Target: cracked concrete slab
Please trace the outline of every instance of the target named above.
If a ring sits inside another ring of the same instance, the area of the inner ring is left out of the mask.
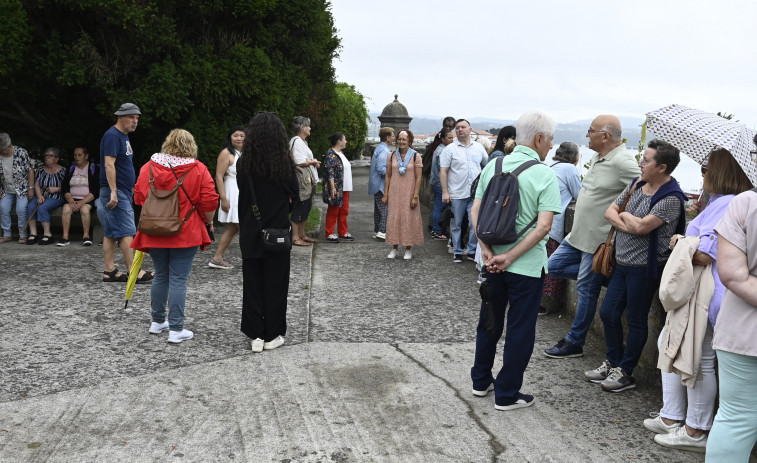
[[[127,310],[123,310],[123,285],[100,283],[101,248],[73,245],[63,248],[2,244],[0,253],[0,462],[200,461],[299,462],[506,462],[639,461],[700,462],[704,456],[659,447],[640,422],[661,405],[659,385],[650,374],[633,390],[618,394],[603,393],[580,378],[583,371],[598,366],[602,359],[602,341],[591,337],[583,359],[549,360],[540,353],[564,335],[570,323],[555,313],[538,319],[535,351],[525,377],[524,391],[536,395],[535,406],[504,413],[493,410],[493,397],[472,397],[469,370],[472,362],[479,301],[473,263],[453,264],[444,242],[432,241],[414,248],[412,261],[385,259],[390,247],[372,237],[372,197],[357,190],[351,198],[350,229],[356,242],[333,244],[321,240],[313,247],[293,249],[286,344],[277,350],[251,355],[249,341],[239,331],[241,307],[241,258],[235,241],[225,259],[237,267],[229,272],[206,268],[214,247],[196,257],[189,284],[186,326],[196,332],[193,340],[169,346],[164,337],[149,335],[149,286],[138,286]],[[367,167],[355,165],[355,186],[367,185]]]

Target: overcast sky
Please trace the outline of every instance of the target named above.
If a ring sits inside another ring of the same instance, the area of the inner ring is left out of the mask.
[[[643,118],[646,112],[675,103],[711,112],[726,111],[751,128],[757,128],[757,2],[750,0],[644,0],[628,1],[550,0],[546,1],[476,0],[461,1],[385,0],[376,3],[353,0],[332,0],[332,12],[343,48],[334,63],[339,81],[352,84],[365,96],[369,111],[381,111],[397,94],[412,116],[443,116],[515,119],[527,109],[543,110],[561,123],[587,119],[605,113]]]

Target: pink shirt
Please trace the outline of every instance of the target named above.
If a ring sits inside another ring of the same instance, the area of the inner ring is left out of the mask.
[[[757,357],[757,307],[751,305],[727,290],[722,300],[720,311],[715,328],[712,348],[738,354]],[[748,270],[751,276],[757,276],[757,194],[753,191],[747,191],[735,197],[731,202],[723,218],[715,229],[719,236],[727,240],[746,254]]]

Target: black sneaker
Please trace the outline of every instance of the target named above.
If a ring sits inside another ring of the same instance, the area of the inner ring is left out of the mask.
[[[456,263],[461,263],[463,262],[463,258],[462,254],[454,254],[453,262]]]
[[[520,408],[528,407],[534,404],[535,400],[533,396],[525,394],[518,393],[518,398],[514,402],[500,405],[495,403],[495,410],[505,411],[512,410]]]
[[[580,357],[584,355],[582,347],[571,343],[564,339],[562,339],[553,347],[544,351],[544,353],[547,357],[559,359],[567,358]]]
[[[610,372],[606,379],[600,383],[601,388],[606,391],[613,392],[619,392],[636,387],[636,383],[635,378],[625,373],[623,369],[619,367],[614,367]]]
[[[475,253],[471,254],[467,254],[467,260],[474,262],[476,261],[475,257]]]
[[[448,238],[446,235],[439,233],[438,234],[434,234],[433,237],[434,240],[448,240]]]
[[[70,240],[66,239],[61,239],[57,241],[56,246],[58,246],[62,247],[70,245]]]

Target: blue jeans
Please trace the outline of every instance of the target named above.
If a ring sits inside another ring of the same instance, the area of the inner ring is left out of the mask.
[[[563,240],[559,247],[553,252],[548,261],[549,275],[556,278],[576,280],[576,288],[578,295],[575,317],[572,326],[565,339],[572,344],[579,346],[583,346],[595,314],[598,299],[604,278],[603,275],[595,273],[591,271],[593,255],[579,250],[570,245],[567,241]]]
[[[445,205],[442,200],[442,189],[440,183],[435,185],[431,185],[434,195],[433,210],[432,208],[431,221],[432,231],[438,234],[442,233],[441,223],[442,219],[442,213],[444,209]]]
[[[494,383],[495,401],[499,406],[514,403],[522,386],[524,373],[529,362],[534,346],[536,325],[542,294],[544,276],[538,278],[530,277],[509,272],[494,274],[486,273],[487,283],[493,285],[493,293],[492,297],[495,321],[495,332],[492,337],[487,334],[483,326],[484,303],[482,303],[476,337],[476,350],[471,375],[474,390],[486,390],[489,385]],[[503,352],[503,365],[494,381],[492,371],[498,342],[503,332],[506,310],[507,312],[507,327]]]
[[[648,316],[651,304],[659,286],[659,278],[655,281],[647,281],[647,267],[628,267],[618,263],[610,280],[600,310],[600,316],[603,323],[607,348],[606,357],[612,367],[620,367],[630,376],[638,362],[647,339],[648,333]],[[627,337],[624,350],[624,339],[623,327],[621,318],[625,309],[628,328]],[[662,272],[663,264],[658,272],[659,276]]]
[[[757,357],[744,355],[718,350],[717,354],[719,377],[720,405],[708,438],[706,457],[708,462],[716,463],[747,462],[752,449],[757,441],[757,396],[754,392],[754,386],[757,381]]]
[[[36,195],[27,203],[27,218],[32,218],[38,220],[39,222],[50,223],[51,221],[51,212],[60,207],[66,202],[62,199],[52,198],[45,198],[45,201],[37,207],[38,201]],[[37,209],[35,214],[35,209]]]
[[[27,215],[26,210],[28,203],[28,198],[26,194],[5,193],[6,194],[0,201],[0,227],[2,228],[3,236],[10,237],[12,236],[11,230],[12,222],[10,212],[15,202],[18,225],[19,233],[27,220]],[[26,238],[29,232],[25,231],[19,236],[22,238]]]
[[[463,254],[461,230],[464,217],[467,213],[468,217],[469,231],[469,240],[467,246],[467,254],[475,254],[477,245],[477,240],[473,226],[470,217],[470,213],[473,202],[472,198],[464,199],[451,199],[451,209],[453,216],[450,226],[450,232],[453,245],[453,253],[457,255]]]
[[[179,331],[183,329],[187,282],[191,269],[193,260],[198,248],[198,246],[186,248],[150,248],[149,250],[154,264],[155,276],[152,282],[151,297],[152,321],[158,323],[163,323],[166,318],[166,308],[168,308],[169,330],[174,331]]]

